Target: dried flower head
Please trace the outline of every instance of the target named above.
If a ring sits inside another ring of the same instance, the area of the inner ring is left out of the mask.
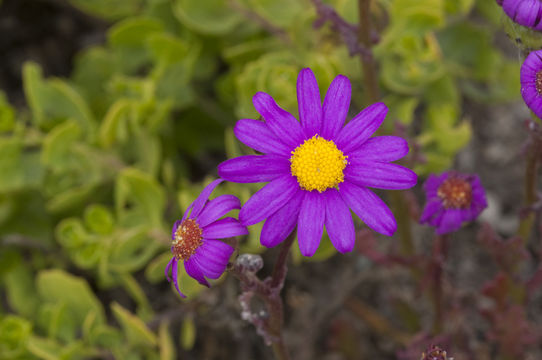
[[[421,223],[427,223],[435,227],[438,234],[445,234],[459,229],[462,223],[474,220],[487,206],[485,192],[477,175],[462,174],[455,172],[446,172],[438,176],[431,174],[424,184],[424,189],[426,193],[427,201],[420,220]]]
[[[230,257],[234,249],[218,239],[248,234],[246,227],[241,225],[238,220],[230,217],[219,219],[231,210],[240,208],[240,201],[234,195],[222,195],[210,201],[207,200],[215,187],[224,180],[218,179],[207,186],[193,203],[189,205],[182,219],[175,222],[172,231],[172,245],[171,249],[173,256],[165,270],[168,281],[172,281],[181,297],[186,297],[179,289],[178,280],[178,262],[183,261],[187,274],[203,285],[210,286],[205,278],[216,279],[224,272]],[[172,279],[169,275],[170,270],[172,271]]]
[[[301,254],[311,256],[316,252],[322,236],[324,225],[333,244],[338,251],[347,252],[353,250],[355,239],[354,225],[350,209],[375,231],[390,236],[396,231],[396,222],[389,207],[368,188],[393,189],[406,189],[416,185],[417,177],[410,169],[390,163],[408,154],[408,144],[402,138],[391,136],[370,137],[382,123],[387,113],[387,107],[382,103],[376,103],[362,111],[344,126],[350,103],[351,87],[347,77],[340,75],[333,80],[322,104],[317,82],[312,70],[305,68],[298,75],[297,92],[300,121],[277,105],[270,95],[260,92],[253,97],[253,104],[265,121],[246,119],[238,121],[234,131],[239,141],[264,154],[243,156],[228,160],[218,166],[219,175],[229,181],[241,183],[270,182],[250,198],[240,211],[239,218],[244,225],[251,225],[267,219],[261,233],[261,244],[270,247],[275,246],[286,238],[296,226]]]

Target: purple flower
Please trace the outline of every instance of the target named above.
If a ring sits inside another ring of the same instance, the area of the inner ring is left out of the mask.
[[[218,239],[248,234],[246,227],[241,225],[237,220],[231,217],[219,219],[231,210],[240,208],[240,201],[234,195],[222,195],[210,201],[207,200],[215,187],[223,181],[223,179],[217,179],[207,186],[193,203],[189,205],[182,219],[175,222],[172,231],[172,239],[173,243],[171,249],[173,256],[165,270],[166,277],[170,283],[173,278],[174,285],[182,298],[186,296],[179,290],[178,281],[178,262],[182,260],[188,275],[195,279],[201,284],[210,287],[206,278],[215,279],[219,278],[225,270],[230,257],[234,249]],[[170,269],[172,270],[172,279],[168,276]]]
[[[523,98],[528,107],[540,118],[542,118],[542,50],[538,50],[530,53],[522,64],[520,72],[521,92]]]
[[[505,13],[515,22],[521,25],[532,28],[536,30],[542,30],[542,24],[541,20],[542,12],[542,2],[539,0],[497,0],[497,3],[502,6]]]
[[[376,103],[359,113],[348,124],[344,125],[350,102],[351,88],[348,78],[340,74],[332,81],[322,106],[317,82],[312,71],[307,68],[300,72],[297,83],[297,94],[300,122],[295,117],[278,106],[270,95],[259,91],[253,98],[253,104],[265,121],[243,119],[238,121],[234,130],[238,140],[264,155],[247,155],[225,161],[218,168],[220,176],[229,181],[241,183],[270,182],[249,199],[240,211],[239,218],[243,225],[253,225],[267,218],[261,233],[261,243],[268,247],[275,246],[287,237],[297,224],[297,233],[301,254],[311,257],[319,247],[324,225],[335,248],[341,252],[349,252],[354,248],[355,234],[350,208],[372,229],[386,235],[392,235],[396,229],[396,222],[387,205],[368,188],[393,189],[405,189],[414,186],[417,180],[416,174],[404,167],[390,163],[408,154],[408,143],[401,138],[392,136],[370,137],[382,123],[388,108],[382,103]]]
[[[463,222],[468,222],[473,220],[487,207],[487,203],[484,190],[477,175],[462,174],[455,172],[445,172],[438,176],[434,175],[430,175],[423,186],[426,193],[427,201],[419,223],[427,223],[432,226],[436,227],[436,232],[441,235],[458,230]]]

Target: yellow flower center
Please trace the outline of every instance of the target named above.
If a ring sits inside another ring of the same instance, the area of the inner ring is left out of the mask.
[[[186,260],[190,258],[195,252],[197,248],[203,244],[202,231],[201,229],[194,219],[186,219],[177,228],[173,242],[173,248],[172,252],[178,259],[182,260]]]
[[[322,192],[329,188],[333,188],[344,181],[344,175],[343,171],[347,164],[347,157],[337,147],[333,141],[315,135],[311,138],[306,140],[293,151],[290,159],[291,165],[291,173],[296,177],[299,184],[303,189],[309,191],[316,190]]]

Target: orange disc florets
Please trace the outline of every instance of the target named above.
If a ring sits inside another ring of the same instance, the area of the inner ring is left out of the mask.
[[[203,241],[201,229],[194,219],[186,219],[180,224],[175,232],[173,243],[173,253],[179,260],[187,260],[193,255],[198,247],[202,245]]]
[[[444,208],[465,208],[471,205],[472,198],[472,190],[471,186],[469,182],[463,179],[456,177],[450,177],[443,182],[438,188],[437,193],[443,204]]]
[[[542,95],[542,70],[536,73],[535,83],[535,87],[539,95]]]

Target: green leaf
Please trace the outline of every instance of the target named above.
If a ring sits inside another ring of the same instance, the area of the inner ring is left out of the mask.
[[[212,35],[225,35],[234,29],[242,20],[240,13],[230,8],[227,1],[219,0],[208,0],[204,1],[194,0],[175,0],[173,4],[173,11],[176,17],[186,26],[192,30],[205,34]]]
[[[169,252],[160,255],[151,261],[147,266],[145,270],[145,278],[151,283],[155,284],[161,282],[165,280],[165,269],[168,263],[172,259],[172,254]]]
[[[17,265],[10,270],[4,277],[4,281],[8,303],[11,308],[19,314],[28,318],[32,318],[35,314],[40,305],[39,300],[35,297],[36,290],[34,286],[34,275],[29,263],[25,263],[17,253],[12,254],[15,258]]]
[[[122,273],[132,272],[139,269],[147,264],[150,260],[162,246],[157,242],[152,240],[149,235],[149,228],[145,226],[132,227],[132,228],[116,232],[116,240],[112,245],[108,259],[111,269],[115,270]]]
[[[85,225],[93,232],[97,234],[103,235],[107,235],[112,233],[114,228],[114,220],[113,215],[109,209],[102,205],[95,204],[87,207],[84,215]]]
[[[151,34],[163,32],[163,26],[157,19],[142,17],[132,17],[120,22],[119,22],[108,31],[108,43],[114,47],[124,47],[143,48],[146,40]]]
[[[99,134],[101,143],[106,148],[110,147],[115,141],[119,140],[125,142],[128,138],[127,121],[131,108],[131,101],[124,99],[120,99],[111,106],[103,119]]]
[[[23,147],[23,140],[16,137],[8,137],[4,138],[0,138],[0,152],[3,156],[0,156],[0,172],[3,176],[0,176],[0,193],[6,193],[19,190],[31,188],[37,188],[42,182],[44,174],[43,168],[40,164],[39,157],[39,153],[30,150],[26,151]]]
[[[115,201],[117,217],[122,223],[139,224],[148,224],[154,228],[161,228],[163,212],[165,205],[165,196],[162,188],[156,181],[146,174],[136,169],[131,168],[127,168],[121,171],[117,178],[115,190]]]
[[[28,62],[23,65],[23,83],[26,97],[33,114],[33,119],[38,126],[44,129],[49,129],[61,122],[68,119],[74,119],[81,127],[88,138],[92,138],[94,134],[94,119],[85,101],[75,89],[65,82],[59,79],[54,79],[46,81],[42,78],[42,72],[40,67],[36,64]]]
[[[73,156],[73,145],[80,137],[82,133],[81,129],[77,123],[71,119],[54,127],[47,135],[44,140],[41,158],[42,163],[54,169],[61,170],[71,166],[79,159]]]
[[[0,133],[11,131],[15,125],[15,111],[13,107],[8,103],[5,95],[3,91],[0,91]]]
[[[196,338],[196,327],[194,321],[194,319],[188,316],[183,319],[181,327],[181,345],[184,350],[191,350],[195,344]]]
[[[134,315],[114,301],[111,307],[114,316],[120,324],[129,343],[137,347],[153,347],[158,344],[158,340],[155,334],[149,330],[141,319]]]
[[[101,304],[94,294],[85,280],[58,269],[52,270],[42,270],[37,276],[37,289],[40,296],[43,301],[51,303],[61,303],[65,304],[71,316],[74,320],[76,324],[83,324],[85,318],[89,312],[95,312],[100,322],[103,322],[105,318]]]
[[[308,4],[301,1],[281,0],[249,0],[250,8],[272,24],[279,27],[288,27],[293,25],[294,21],[306,12]]]
[[[176,359],[176,355],[175,346],[173,340],[169,331],[169,321],[160,322],[159,333],[160,360],[172,360]]]
[[[5,359],[17,359],[22,358],[26,353],[26,344],[32,332],[32,324],[25,319],[12,315],[8,315],[0,320],[0,339],[0,358]]]

